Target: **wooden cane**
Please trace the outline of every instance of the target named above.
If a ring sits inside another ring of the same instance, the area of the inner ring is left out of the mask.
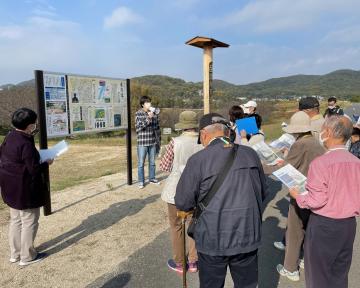
[[[182,227],[183,245],[183,264],[182,262],[183,270],[183,288],[187,288],[187,281],[186,277],[187,269],[187,264],[186,257],[187,259],[186,250],[186,218],[193,213],[191,212],[178,211],[177,214],[177,216],[181,218]]]

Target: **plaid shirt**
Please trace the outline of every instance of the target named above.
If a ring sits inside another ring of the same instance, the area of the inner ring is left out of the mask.
[[[135,117],[135,127],[137,135],[137,146],[150,146],[160,144],[161,140],[161,136],[159,122],[159,116],[154,114],[153,118],[148,117],[148,113],[141,109],[136,112]]]
[[[165,153],[162,158],[160,164],[160,170],[164,172],[171,172],[174,158],[174,141],[172,138],[168,145],[166,145],[166,149]]]

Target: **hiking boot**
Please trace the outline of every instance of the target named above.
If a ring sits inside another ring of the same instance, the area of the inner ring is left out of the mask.
[[[169,259],[167,263],[167,266],[172,270],[178,273],[182,274],[183,272],[183,268],[181,264],[177,264],[173,259]]]
[[[291,272],[285,269],[283,265],[279,264],[278,264],[276,268],[278,272],[281,276],[284,276],[288,278],[289,280],[294,281],[299,281],[300,279],[299,275],[300,275],[299,271],[297,270],[293,272]]]
[[[286,247],[281,241],[277,241],[279,242],[275,242],[273,243],[274,247],[278,249],[278,250],[285,251]]]
[[[198,271],[198,267],[197,262],[189,262],[188,265],[188,272],[193,273],[197,273]]]
[[[45,253],[38,253],[36,257],[33,260],[29,261],[21,261],[19,262],[19,266],[23,266],[22,267],[36,263],[46,258],[47,256],[47,254]]]
[[[148,182],[150,182],[150,184],[160,185],[160,181],[159,181],[156,179],[152,179]]]

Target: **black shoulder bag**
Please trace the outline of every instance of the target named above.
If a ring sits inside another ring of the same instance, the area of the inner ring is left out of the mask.
[[[226,161],[225,165],[218,176],[210,190],[202,200],[197,205],[194,211],[192,219],[188,227],[187,234],[192,238],[194,238],[194,234],[197,222],[202,213],[208,205],[212,199],[223,183],[229,171],[233,164],[236,154],[238,146],[239,145],[235,145],[230,149],[232,150],[229,155],[228,159],[226,159]]]

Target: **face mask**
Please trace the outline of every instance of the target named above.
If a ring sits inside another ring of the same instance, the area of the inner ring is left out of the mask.
[[[324,143],[330,138],[328,137],[324,139],[323,140],[322,136],[325,131],[322,131],[319,135],[319,140],[321,145],[324,146]]]
[[[33,137],[34,136],[39,132],[38,126],[37,128],[37,124],[35,124],[33,129],[32,129],[30,133]]]
[[[143,107],[145,108],[143,109],[149,110],[151,106],[151,103],[147,102],[145,103],[144,103]]]
[[[334,109],[336,107],[334,106],[328,106],[329,109]]]

